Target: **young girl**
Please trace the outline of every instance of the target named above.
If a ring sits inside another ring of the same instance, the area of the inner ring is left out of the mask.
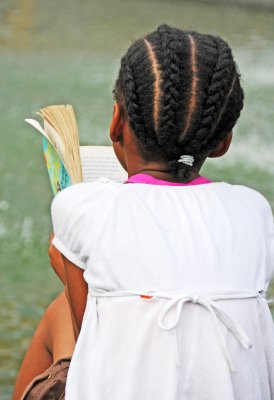
[[[198,174],[205,158],[222,156],[228,150],[232,137],[232,130],[243,106],[243,94],[236,66],[229,45],[218,37],[180,30],[163,25],[155,31],[132,44],[123,58],[114,91],[116,101],[109,134],[117,157],[128,173],[128,181],[120,185],[104,179],[97,182],[74,185],[58,194],[52,204],[52,218],[55,236],[52,242],[64,257],[68,295],[73,319],[80,332],[69,369],[66,387],[66,400],[153,400],[274,400],[274,327],[265,294],[274,271],[274,225],[270,206],[261,194],[244,186],[212,181]]]

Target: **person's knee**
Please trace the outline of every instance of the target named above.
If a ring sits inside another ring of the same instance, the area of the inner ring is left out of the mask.
[[[54,359],[56,354],[60,354],[64,353],[68,355],[72,353],[75,343],[73,328],[70,310],[67,298],[64,291],[51,302],[46,311],[42,322],[44,326],[44,330],[47,334],[46,343],[49,350],[53,355]]]

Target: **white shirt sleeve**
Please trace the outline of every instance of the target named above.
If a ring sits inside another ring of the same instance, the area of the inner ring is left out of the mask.
[[[272,210],[270,204],[263,194],[251,188],[239,185],[242,191],[245,195],[245,199],[249,199],[251,207],[250,209],[251,211],[250,218],[252,218],[255,213],[258,214],[259,220],[262,225],[262,230],[264,238],[266,254],[265,267],[265,288],[267,288],[270,281],[274,279],[274,220]]]
[[[109,199],[113,197],[119,185],[103,180],[96,182],[86,182],[72,185],[58,193],[52,201],[51,210],[52,221],[54,233],[53,245],[68,259],[77,266],[86,271],[89,260],[92,256],[94,243],[99,233],[101,232],[100,227],[104,219],[107,218],[107,211]]]
[[[274,279],[274,220],[271,208],[268,202],[267,205],[267,227],[266,225],[268,240],[268,265],[267,265],[269,272],[269,280]]]
[[[266,286],[268,287],[269,283],[274,277],[274,220],[272,210],[270,204],[266,198],[260,193],[256,191],[258,203],[259,204],[263,220],[264,226],[266,245],[267,256],[266,261]]]
[[[51,207],[52,225],[53,223],[54,237],[52,243],[65,257],[77,266],[84,270],[86,269],[88,255],[84,253],[84,238],[82,230],[84,226],[84,218],[83,207],[80,206],[83,202],[83,196],[85,187],[82,187],[82,184],[76,184],[60,192],[53,200]]]

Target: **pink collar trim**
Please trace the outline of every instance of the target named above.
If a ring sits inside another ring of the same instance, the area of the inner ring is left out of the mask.
[[[187,183],[184,183],[172,182],[158,179],[150,175],[143,173],[139,173],[132,176],[126,181],[123,183],[135,183],[152,184],[156,185],[177,186],[186,186],[204,184],[208,183],[212,183],[213,181],[208,179],[208,178],[200,176],[201,177],[196,178],[191,181]]]

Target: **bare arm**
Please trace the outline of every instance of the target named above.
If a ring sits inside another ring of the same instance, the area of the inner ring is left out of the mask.
[[[63,261],[62,254],[55,247],[52,243],[52,241],[54,236],[53,232],[50,236],[49,241],[49,247],[48,252],[50,260],[50,263],[53,269],[63,284],[66,285],[66,280],[64,263]]]
[[[83,277],[84,271],[71,262],[67,258],[63,256],[64,266],[65,264],[65,270],[67,291],[66,291],[70,306],[73,319],[75,322],[77,330],[75,334],[76,338],[81,328],[83,317],[86,306],[87,295],[88,291],[88,287],[86,282]]]
[[[71,315],[72,320],[75,339],[77,339],[81,325],[86,304],[87,289],[87,285],[83,278],[83,270],[76,266],[60,253],[60,252],[52,243],[54,235],[51,233],[50,238],[49,254],[51,265],[52,267],[59,278],[65,286],[65,293],[70,307]],[[77,321],[76,323],[75,316],[77,314]]]

